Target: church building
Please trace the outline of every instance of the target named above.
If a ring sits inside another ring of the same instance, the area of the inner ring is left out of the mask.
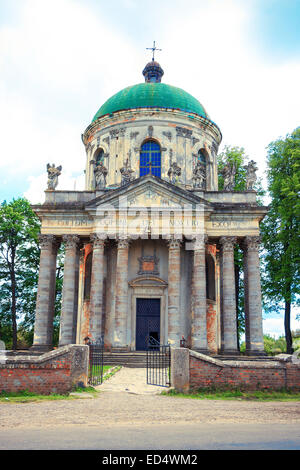
[[[86,153],[84,191],[60,191],[55,188],[62,168],[48,165],[48,188],[45,192],[45,203],[32,206],[41,221],[40,246],[41,250],[33,349],[39,351],[50,350],[52,346],[57,250],[62,242],[65,247],[65,257],[59,345],[82,344],[87,336],[93,341],[103,336],[106,351],[144,351],[149,337],[178,348],[183,337],[188,348],[208,354],[238,355],[234,248],[237,243],[243,248],[245,296],[246,346],[248,355],[259,355],[263,353],[262,313],[259,261],[259,224],[266,213],[266,208],[258,205],[253,187],[256,167],[253,161],[248,164],[247,190],[243,192],[233,191],[234,167],[224,168],[224,189],[218,190],[217,152],[222,138],[221,131],[198,100],[183,90],[162,82],[163,70],[154,58],[143,69],[145,82],[125,88],[107,100],[99,109],[81,137]]]

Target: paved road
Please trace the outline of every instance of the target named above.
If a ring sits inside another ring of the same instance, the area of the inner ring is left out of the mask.
[[[72,426],[41,429],[30,428],[25,431],[21,429],[0,430],[0,450],[6,449],[62,450],[119,450],[162,450],[170,449],[181,450],[244,450],[248,449],[269,450],[300,450],[300,425],[282,424],[273,426],[262,424],[192,424],[129,426],[115,426],[109,427],[104,423],[97,426]]]

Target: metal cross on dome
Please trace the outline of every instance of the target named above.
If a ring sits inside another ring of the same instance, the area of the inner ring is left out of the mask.
[[[154,61],[154,55],[155,51],[159,51],[163,50],[161,49],[156,48],[155,41],[153,43],[153,47],[151,48],[145,48],[148,50],[152,50],[153,54],[152,61]]]

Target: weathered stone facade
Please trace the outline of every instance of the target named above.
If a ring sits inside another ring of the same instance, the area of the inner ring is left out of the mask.
[[[42,221],[41,238],[41,258],[34,342],[33,348],[44,350],[51,348],[54,304],[54,277],[57,246],[64,242],[66,250],[63,294],[59,342],[61,346],[72,343],[82,344],[86,335],[95,340],[103,334],[106,349],[127,350],[141,349],[138,342],[146,333],[156,335],[159,341],[178,346],[183,335],[190,347],[201,352],[237,354],[236,313],[233,250],[236,243],[244,248],[246,301],[245,305],[247,350],[251,354],[261,354],[263,350],[259,268],[259,223],[266,213],[266,208],[257,205],[255,192],[218,191],[217,164],[217,153],[221,138],[220,130],[208,117],[182,109],[174,109],[170,107],[136,107],[121,109],[99,117],[88,127],[82,137],[86,152],[86,189],[82,191],[67,191],[47,190],[44,204],[33,206]],[[141,174],[141,157],[144,144],[153,142],[159,148],[160,176],[156,176],[148,160],[148,174]],[[105,169],[105,177],[99,185],[95,178],[95,167],[100,163]],[[204,169],[205,174],[200,183],[195,183],[196,165]],[[137,299],[145,299],[144,308],[137,307]],[[159,303],[159,312],[153,310]]]

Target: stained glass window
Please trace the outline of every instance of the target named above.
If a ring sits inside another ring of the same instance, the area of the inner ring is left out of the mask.
[[[161,156],[160,145],[156,142],[151,140],[144,143],[141,148],[140,159],[140,176],[146,175],[150,173],[150,167],[151,169],[151,174],[158,177],[161,177]]]

